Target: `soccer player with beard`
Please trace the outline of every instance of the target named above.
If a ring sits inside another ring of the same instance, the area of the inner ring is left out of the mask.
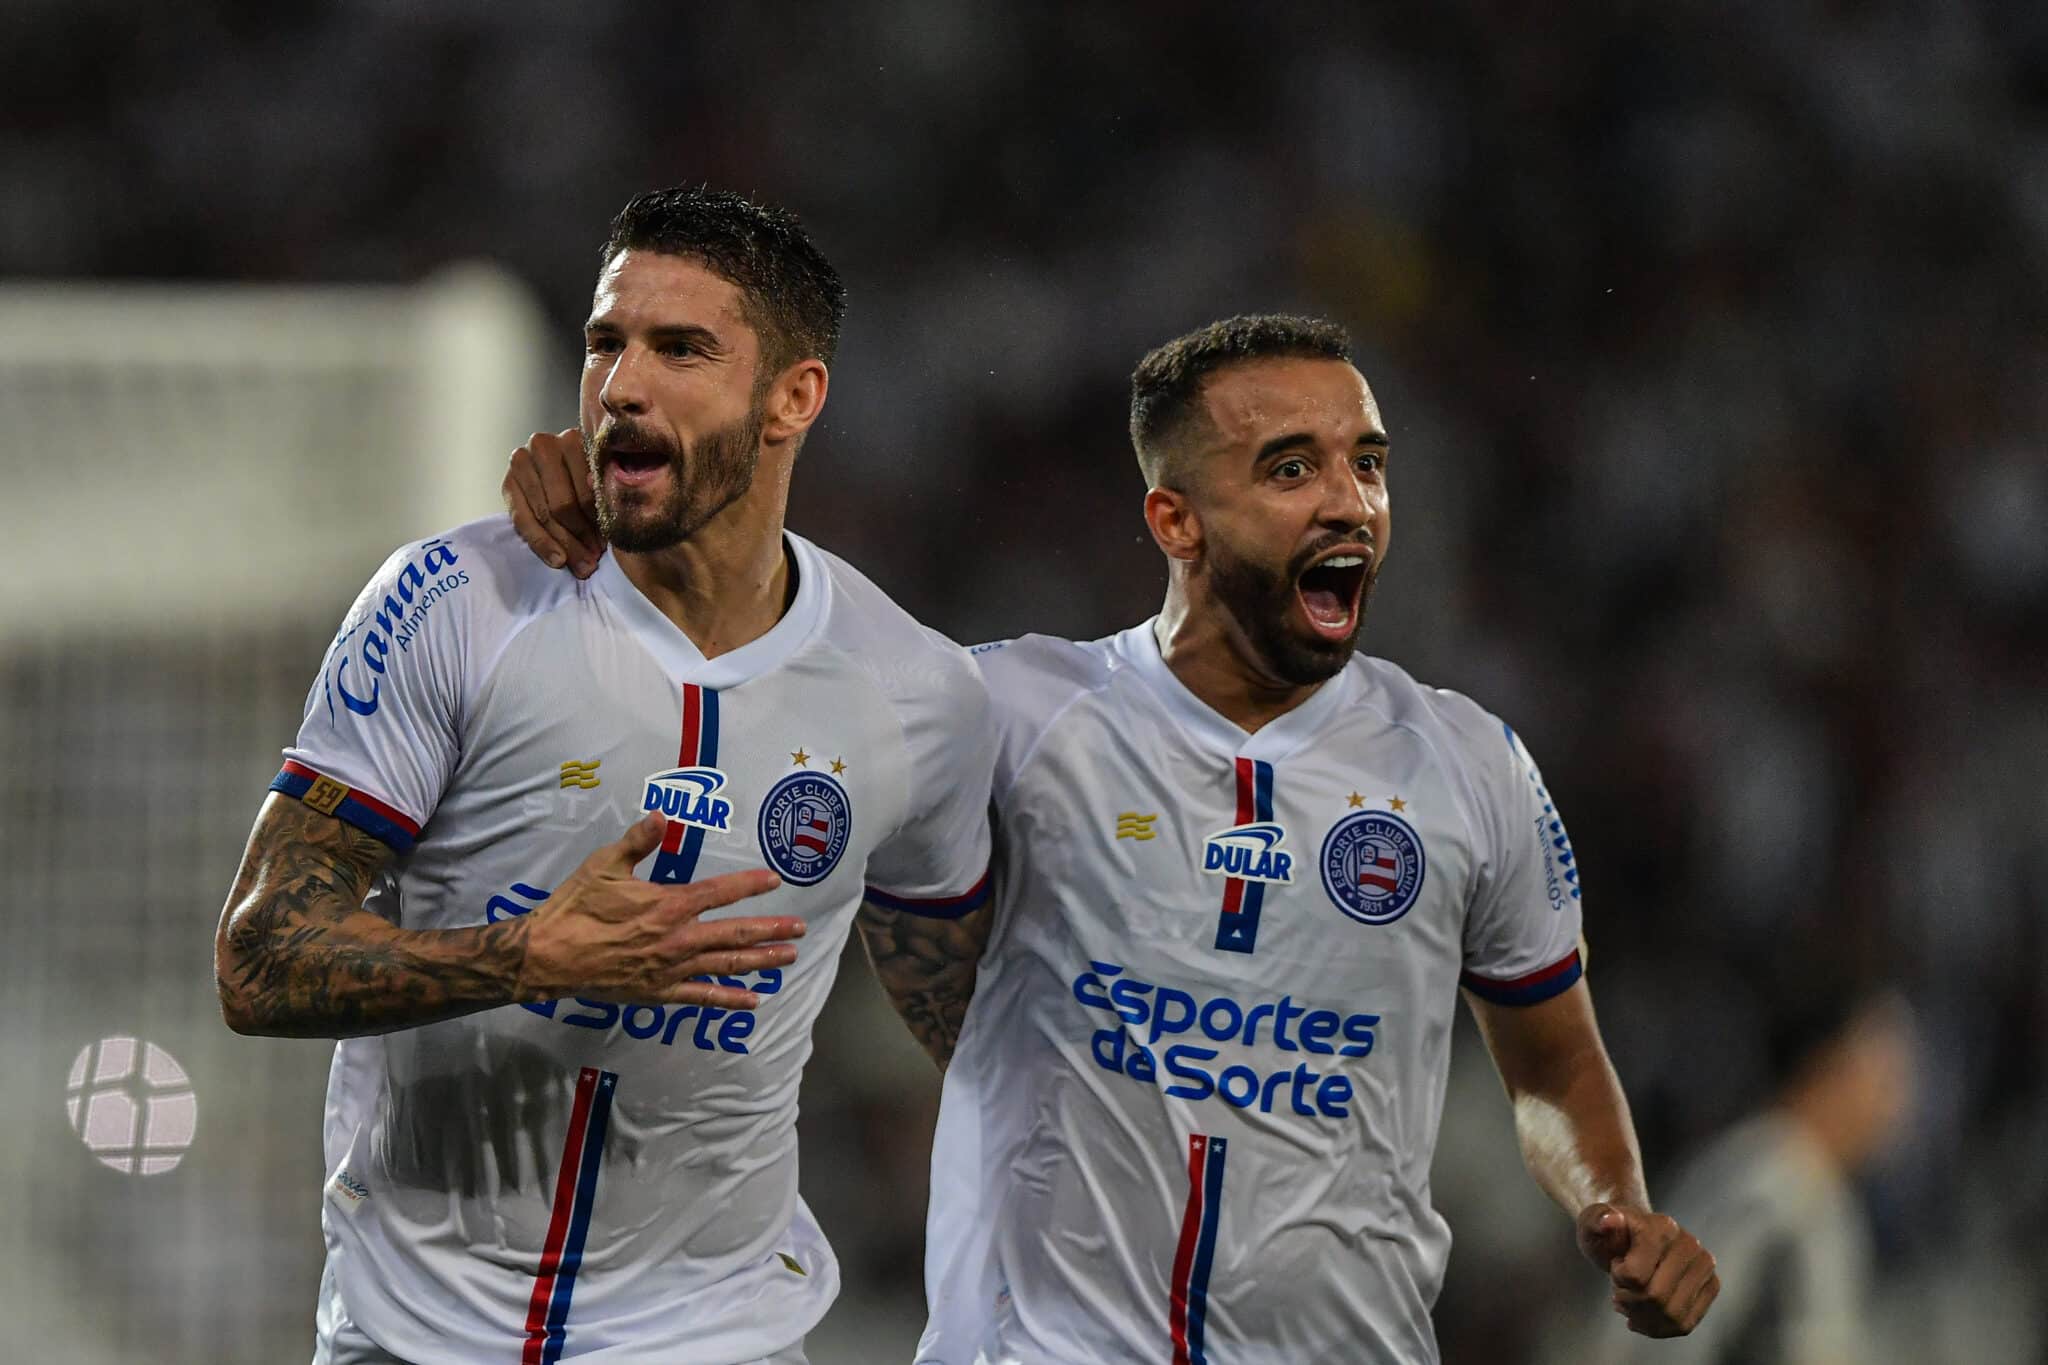
[[[671,189],[639,196],[614,220],[585,333],[580,429],[596,472],[594,514],[616,550],[583,581],[536,563],[501,515],[398,550],[373,579],[336,636],[252,836],[216,936],[216,977],[227,1022],[242,1033],[338,1038],[326,1105],[325,1269],[317,1310],[316,1362],[793,1362],[838,1288],[837,1262],[797,1193],[797,1081],[849,927],[860,921],[885,982],[934,1047],[951,1046],[985,920],[991,734],[985,688],[965,651],[915,623],[854,569],[782,527],[792,465],[825,400],[844,297],[837,275],[790,215],[723,193]],[[716,913],[765,893],[760,916]]]
[[[1133,378],[1131,434],[1147,482],[1146,521],[1170,568],[1165,606],[1156,618],[1092,644],[1029,636],[979,654],[998,718],[996,925],[946,1085],[934,1161],[924,1362],[1423,1362],[1438,1358],[1429,1317],[1450,1244],[1427,1188],[1460,987],[1499,1066],[1530,1173],[1569,1214],[1633,1329],[1653,1336],[1689,1332],[1718,1290],[1711,1255],[1648,1202],[1626,1103],[1603,1048],[1582,976],[1578,873],[1562,823],[1532,759],[1510,728],[1474,703],[1355,650],[1389,543],[1388,436],[1341,328],[1311,319],[1232,318],[1181,337],[1145,356]]]
[[[1148,487],[1144,515],[1170,570],[1161,614],[1114,636],[1085,644],[1035,635],[977,650],[997,719],[995,925],[944,1086],[929,1217],[925,1365],[1133,1362],[1428,1362],[1438,1358],[1430,1320],[1451,1237],[1429,1200],[1429,1177],[1461,988],[1503,1077],[1528,1170],[1576,1222],[1580,1248],[1612,1279],[1614,1307],[1646,1336],[1688,1333],[1719,1291],[1712,1256],[1648,1201],[1626,1103],[1599,1036],[1582,971],[1578,870],[1556,805],[1514,731],[1473,702],[1355,650],[1389,543],[1388,435],[1342,329],[1316,320],[1266,315],[1217,322],[1154,350],[1134,373],[1130,431]],[[526,451],[507,484],[531,540],[548,544],[517,494],[543,460]]]

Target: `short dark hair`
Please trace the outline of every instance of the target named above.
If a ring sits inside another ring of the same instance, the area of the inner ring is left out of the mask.
[[[763,381],[798,360],[812,357],[832,361],[845,311],[845,290],[837,273],[789,209],[753,202],[732,191],[676,186],[637,194],[613,219],[601,258],[606,266],[627,249],[649,250],[692,258],[740,289],[742,314],[761,340]]]
[[[1796,974],[1779,967],[1783,980],[1776,983],[1762,1035],[1764,1058],[1773,1082],[1781,1086],[1793,1080],[1825,1048],[1843,1037],[1851,1025],[1882,997],[1882,986],[1845,967],[1821,960],[1817,954],[1807,969]]]
[[[1200,415],[1199,399],[1208,376],[1230,365],[1263,359],[1314,358],[1351,361],[1351,340],[1346,330],[1334,322],[1294,314],[1240,315],[1212,323],[1167,342],[1144,356],[1132,374],[1129,426],[1133,447],[1149,485],[1157,487],[1169,472],[1169,455],[1194,418]]]

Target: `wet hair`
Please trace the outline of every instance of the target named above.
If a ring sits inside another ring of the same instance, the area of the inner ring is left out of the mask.
[[[1351,361],[1351,339],[1343,327],[1327,320],[1287,314],[1240,315],[1212,323],[1167,342],[1145,355],[1132,374],[1129,429],[1138,462],[1150,487],[1180,486],[1186,471],[1177,457],[1185,452],[1188,437],[1204,417],[1201,401],[1203,386],[1211,375],[1231,365],[1266,359],[1299,358]]]
[[[625,250],[649,250],[693,259],[740,290],[742,315],[762,342],[762,382],[800,359],[814,358],[831,363],[845,312],[845,289],[836,271],[812,241],[795,214],[777,206],[756,203],[730,191],[678,186],[639,193],[613,219],[601,258],[607,267]]]

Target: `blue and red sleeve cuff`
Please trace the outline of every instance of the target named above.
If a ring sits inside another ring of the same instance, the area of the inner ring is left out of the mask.
[[[360,790],[356,790],[296,761],[288,760],[268,788],[301,801],[316,810],[342,820],[389,845],[398,854],[412,851],[421,827],[398,810]]]
[[[1583,964],[1577,948],[1560,961],[1532,973],[1509,979],[1492,979],[1466,970],[1461,977],[1461,986],[1480,998],[1496,1004],[1516,1006],[1536,1005],[1561,994],[1583,977]]]
[[[990,897],[990,877],[985,868],[979,879],[966,891],[950,897],[931,898],[900,896],[869,885],[865,889],[865,900],[881,907],[926,918],[943,919],[959,919],[985,905]]]

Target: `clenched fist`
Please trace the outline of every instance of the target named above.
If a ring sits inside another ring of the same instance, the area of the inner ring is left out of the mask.
[[[1623,1205],[1596,1203],[1586,1206],[1577,1218],[1577,1239],[1582,1252],[1612,1279],[1614,1308],[1626,1318],[1630,1330],[1654,1338],[1682,1336],[1694,1330],[1721,1289],[1713,1256],[1671,1217]]]

